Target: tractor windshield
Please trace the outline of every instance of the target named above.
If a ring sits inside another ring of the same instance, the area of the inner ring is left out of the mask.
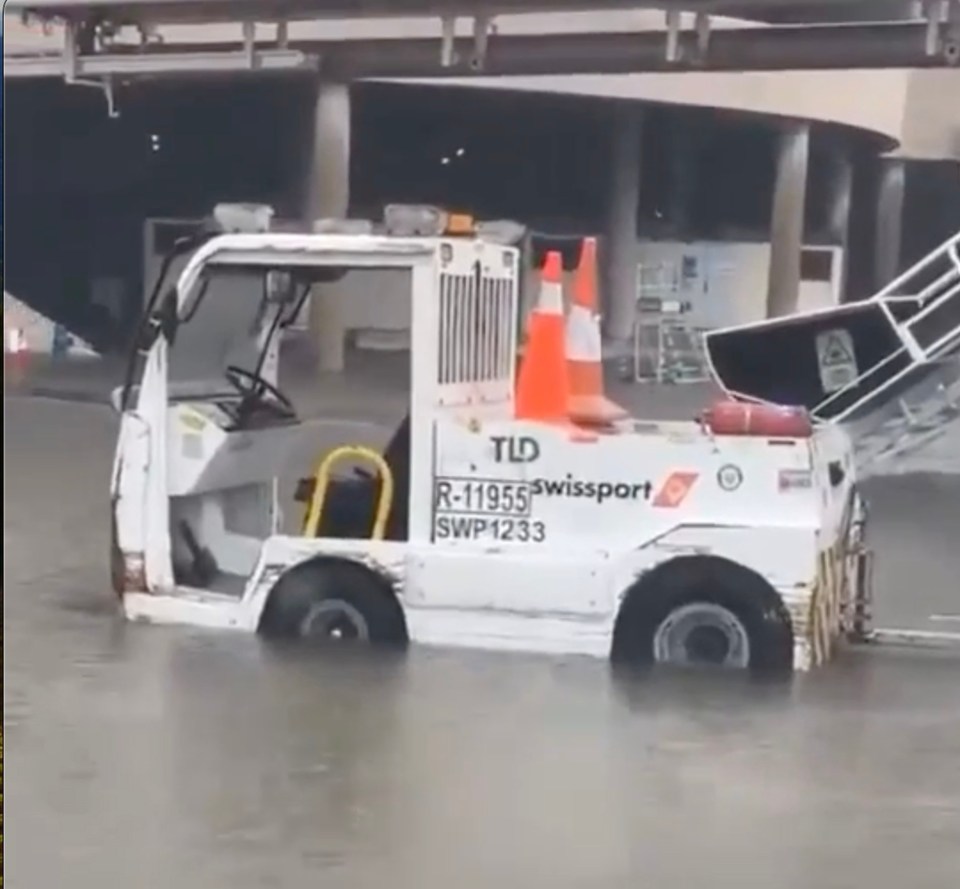
[[[171,397],[207,397],[231,393],[231,389],[225,378],[226,369],[231,366],[259,375],[266,350],[295,313],[303,288],[295,288],[287,274],[267,269],[210,266],[195,291],[181,308],[179,325],[169,353],[169,380]],[[278,316],[277,304],[283,306]]]

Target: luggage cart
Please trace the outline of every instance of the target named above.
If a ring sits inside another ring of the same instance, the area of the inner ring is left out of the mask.
[[[678,297],[679,289],[677,267],[670,262],[637,266],[636,314],[633,330],[633,354],[634,378],[635,382],[680,383],[704,382],[709,378],[703,347],[703,332],[687,322],[688,307]]]

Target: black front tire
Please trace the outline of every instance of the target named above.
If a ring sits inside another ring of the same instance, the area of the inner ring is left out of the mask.
[[[403,611],[389,583],[371,570],[357,563],[339,559],[326,559],[295,567],[282,576],[269,595],[260,623],[260,633],[269,638],[302,639],[319,643],[348,639],[379,646],[402,647],[408,641]]]

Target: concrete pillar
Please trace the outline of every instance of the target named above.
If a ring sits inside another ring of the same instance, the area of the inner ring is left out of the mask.
[[[828,222],[830,238],[844,251],[839,286],[840,302],[846,301],[847,279],[849,260],[849,237],[853,184],[853,167],[849,153],[846,149],[839,149],[834,157],[831,197]]]
[[[613,125],[612,150],[604,243],[601,259],[603,265],[602,276],[605,286],[605,308],[604,331],[614,352],[619,354],[627,347],[631,337],[635,314],[637,251],[637,218],[640,188],[642,120],[638,109],[626,106],[617,110]]]
[[[349,205],[350,135],[350,92],[347,84],[323,82],[319,86],[314,104],[311,147],[306,174],[306,196],[303,203],[305,219],[309,222],[320,218],[347,217]],[[313,341],[317,350],[318,371],[340,372],[344,369],[345,331],[341,282],[314,286],[311,292],[309,321]]]
[[[899,275],[902,237],[902,223],[905,183],[905,166],[901,160],[883,160],[881,168],[880,179],[878,187],[874,258],[874,289],[879,290]]]
[[[795,124],[787,127],[780,135],[777,148],[776,170],[771,219],[771,247],[767,297],[767,317],[786,316],[796,310],[799,292],[801,251],[803,242],[810,132],[808,124]]]

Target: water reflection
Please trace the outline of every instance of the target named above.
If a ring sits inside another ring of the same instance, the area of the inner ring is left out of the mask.
[[[7,530],[17,543],[6,552],[5,724],[7,764],[7,876],[11,886],[262,887],[450,887],[592,887],[730,885],[783,889],[874,887],[947,889],[960,871],[960,685],[955,657],[901,652],[850,655],[834,667],[788,684],[758,684],[739,677],[678,674],[642,679],[594,661],[413,649],[405,656],[348,650],[332,656],[243,636],[124,624],[112,614],[106,574],[101,476],[109,471],[109,449],[97,457],[78,450],[69,467],[51,458],[57,449],[40,440],[18,449],[6,496],[20,498]],[[86,514],[71,506],[71,545],[38,550],[64,516],[29,494],[30,459],[40,459],[51,490],[74,477]],[[912,541],[914,561],[936,535]],[[893,517],[887,522],[902,543],[902,523]]]

